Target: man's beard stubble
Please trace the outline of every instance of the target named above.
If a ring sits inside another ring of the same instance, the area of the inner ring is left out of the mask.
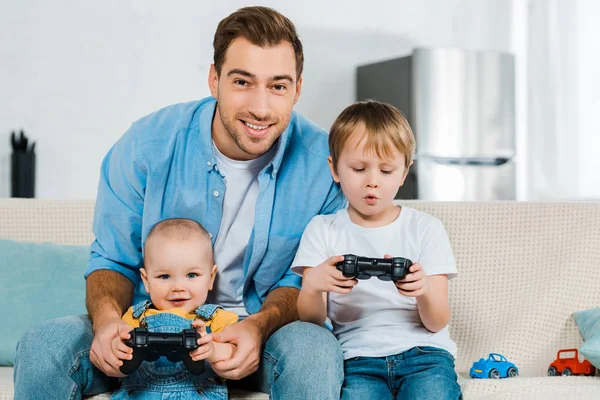
[[[236,113],[232,119],[233,124],[230,124],[230,122],[220,103],[217,102],[217,106],[219,111],[219,116],[225,129],[238,148],[245,153],[254,157],[258,157],[268,152],[280,136],[283,131],[278,133],[273,140],[263,143],[259,150],[250,148],[245,144],[245,139],[255,144],[259,144],[267,139],[272,137],[262,138],[257,138],[249,137],[237,131],[233,125],[237,121],[251,120],[256,120],[257,122],[270,121],[270,117],[264,118],[257,118],[248,114],[238,114]]]

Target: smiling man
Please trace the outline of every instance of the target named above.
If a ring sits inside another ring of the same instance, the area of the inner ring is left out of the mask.
[[[313,324],[299,322],[296,307],[300,278],[288,271],[304,229],[314,215],[333,213],[345,205],[343,194],[328,172],[328,148],[326,132],[293,111],[302,88],[303,48],[292,23],[277,11],[263,7],[246,7],[221,20],[214,37],[214,61],[207,80],[213,97],[162,109],[137,121],[107,154],[102,164],[93,229],[96,238],[86,272],[88,316],[69,317],[45,322],[26,334],[19,343],[15,373],[15,399],[30,399],[42,392],[61,400],[112,390],[121,362],[111,353],[110,342],[117,334],[126,339],[130,328],[120,318],[130,304],[149,298],[139,277],[146,235],[158,221],[170,218],[191,218],[203,225],[211,238],[219,271],[208,301],[237,313],[242,320],[224,329],[214,340],[238,345],[232,358],[212,365],[219,376],[238,381],[238,386],[262,390],[276,399],[338,399],[343,378],[342,357],[338,342],[328,330]]]
[[[296,57],[293,45],[289,42],[281,42],[266,48],[260,47],[241,35],[231,41],[225,57],[215,59],[215,64],[211,65],[209,76],[209,84],[212,96],[218,99],[217,108],[213,122],[213,140],[218,149],[228,158],[236,160],[251,160],[266,154],[288,126],[292,115],[291,111],[300,94],[302,78],[296,71]],[[223,46],[223,43],[215,41],[215,46]],[[275,65],[279,66],[279,70],[275,69]],[[303,62],[301,57],[298,62]]]

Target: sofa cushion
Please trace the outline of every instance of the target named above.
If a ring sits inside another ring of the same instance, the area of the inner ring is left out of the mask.
[[[0,325],[0,365],[13,365],[18,340],[29,328],[44,320],[64,316],[85,313],[85,281],[83,276],[89,257],[89,246],[58,245],[54,244],[21,242],[0,239],[0,275],[2,282],[0,286],[0,314],[2,318]]]
[[[501,379],[467,379],[463,391],[464,399],[485,400],[525,400],[576,399],[597,399],[600,391],[600,377],[567,376],[555,377],[520,377]]]
[[[582,355],[592,363],[595,367],[600,369],[600,307],[591,309],[580,311],[573,314],[574,319],[585,342],[582,345],[579,350]]]

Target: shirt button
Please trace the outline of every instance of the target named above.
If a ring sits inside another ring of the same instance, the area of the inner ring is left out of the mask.
[[[219,170],[218,165],[215,165],[214,169],[217,171]]]
[[[208,161],[207,164],[209,167],[212,166],[212,162]]]
[[[275,169],[273,170],[273,174],[277,174],[277,171],[279,170]]]
[[[213,194],[214,197],[219,197],[219,192],[218,191],[214,191]]]

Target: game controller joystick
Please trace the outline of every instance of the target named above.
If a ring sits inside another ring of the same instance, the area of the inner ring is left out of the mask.
[[[199,333],[194,329],[185,329],[180,333],[171,333],[149,332],[147,328],[136,328],[130,332],[130,338],[124,342],[133,349],[133,358],[130,360],[123,360],[123,364],[120,368],[121,372],[128,375],[133,372],[140,366],[143,361],[147,361],[152,362],[157,360],[162,356],[166,356],[169,361],[174,362],[182,361],[190,373],[196,375],[200,375],[205,370],[203,361],[196,362],[192,360],[189,353],[200,346],[196,343],[200,337]]]
[[[360,279],[368,279],[372,277],[376,277],[381,280],[386,281],[396,281],[404,279],[408,275],[410,266],[412,265],[412,261],[406,258],[401,257],[385,258],[376,258],[362,257],[350,254],[344,255],[344,261],[338,262],[336,268],[341,271],[345,277]]]

